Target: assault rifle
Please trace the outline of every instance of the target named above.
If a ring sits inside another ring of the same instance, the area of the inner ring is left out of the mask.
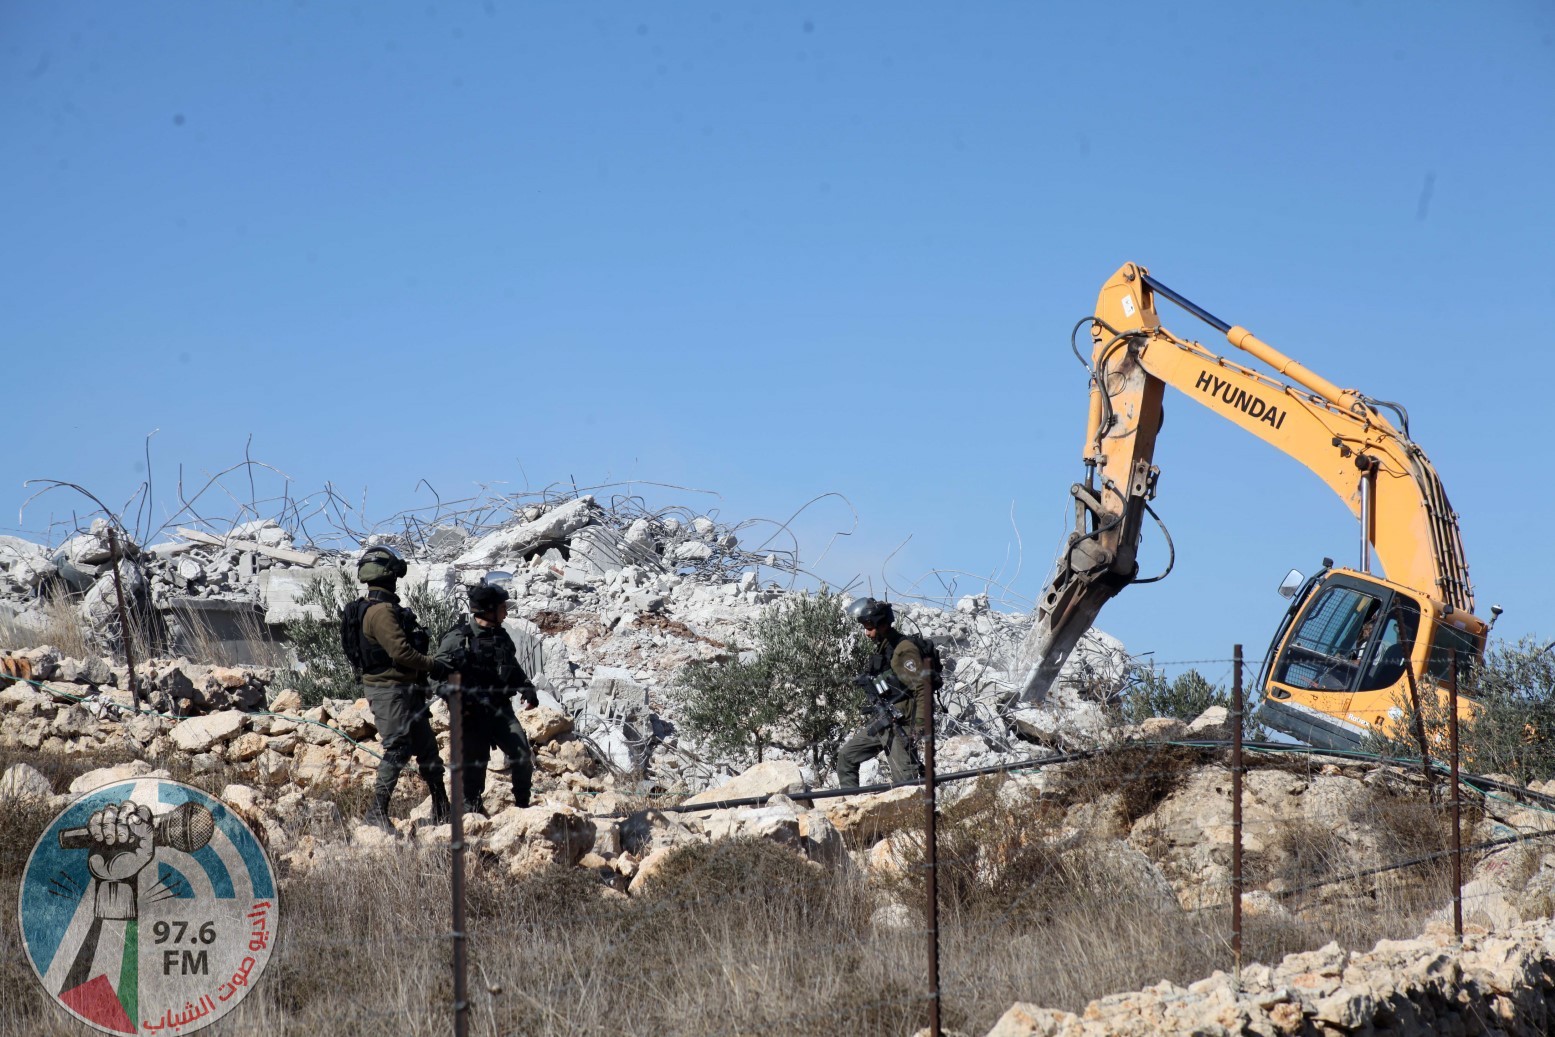
[[[899,705],[911,697],[911,693],[891,672],[877,676],[861,675],[854,678],[853,684],[865,690],[866,698],[859,711],[869,720],[865,730],[872,736],[879,736],[894,728],[896,737],[902,739],[913,765],[921,772],[923,766],[917,750],[916,740]]]

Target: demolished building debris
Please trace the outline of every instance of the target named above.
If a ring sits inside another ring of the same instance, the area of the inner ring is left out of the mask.
[[[423,584],[434,594],[460,601],[463,588],[487,578],[503,583],[514,598],[508,629],[549,706],[572,719],[578,735],[605,766],[650,786],[694,791],[725,776],[727,769],[705,758],[677,726],[676,677],[686,665],[734,660],[750,648],[753,625],[763,608],[791,593],[804,572],[794,551],[742,547],[741,528],[678,507],[650,513],[631,498],[604,503],[585,493],[526,504],[495,525],[449,523],[364,535],[355,552],[297,543],[293,533],[273,518],[235,523],[222,534],[180,526],[166,542],[141,547],[121,536],[118,578],[131,610],[150,632],[152,661],[142,682],[155,702],[181,715],[213,708],[264,708],[263,698],[211,695],[198,665],[177,660],[217,654],[223,662],[253,664],[253,641],[281,636],[285,623],[320,609],[299,602],[311,581],[340,569],[351,573],[360,548],[389,543],[410,560],[405,585]],[[1106,726],[1101,703],[1121,682],[1127,658],[1120,643],[1096,631],[1072,663],[1071,679],[1044,708],[1018,708],[1013,695],[1015,661],[1026,617],[994,610],[987,594],[962,596],[951,609],[918,604],[899,606],[903,627],[935,640],[949,663],[951,677],[942,693],[941,756],[949,766],[982,766],[1023,754],[1031,741],[1059,745],[1076,736],[1094,736]],[[0,620],[42,639],[62,604],[73,610],[105,655],[118,649],[114,568],[106,520],[100,519],[53,550],[16,538],[0,538]],[[805,781],[822,785],[829,776],[807,771]],[[108,685],[127,686],[122,676],[108,675]]]

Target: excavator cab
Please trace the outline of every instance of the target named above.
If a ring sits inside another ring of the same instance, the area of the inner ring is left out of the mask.
[[[1152,507],[1161,473],[1154,460],[1166,388],[1172,388],[1308,469],[1334,493],[1359,522],[1359,568],[1335,568],[1330,560],[1309,580],[1294,571],[1282,590],[1292,601],[1262,666],[1260,715],[1267,726],[1317,746],[1359,749],[1373,732],[1408,738],[1406,711],[1417,701],[1429,710],[1445,692],[1456,658],[1464,687],[1468,665],[1481,659],[1488,626],[1473,615],[1474,597],[1456,516],[1437,472],[1411,434],[1404,406],[1340,386],[1170,288],[1137,264],[1126,263],[1103,285],[1093,313],[1074,326],[1070,345],[1089,373],[1089,405],[1081,456],[1086,480],[1070,487],[1077,519],[1038,600],[1022,653],[1021,699],[1039,704],[1104,603],[1130,585],[1163,579],[1175,560],[1169,535],[1166,571],[1140,579],[1138,549],[1147,514],[1166,530]],[[1157,301],[1166,300],[1223,335],[1251,366],[1172,333],[1161,324]],[[1079,342],[1083,328],[1092,338],[1088,360]],[[1458,711],[1466,717],[1479,707],[1465,698]]]
[[[1324,568],[1288,595],[1293,600],[1266,656],[1260,683],[1264,693],[1258,717],[1271,728],[1318,747],[1336,749],[1360,749],[1373,732],[1398,735],[1404,706],[1430,694],[1443,695],[1455,654],[1462,665],[1481,657],[1486,627],[1482,621],[1366,572],[1332,567],[1326,558]],[[1459,669],[1459,682],[1467,682],[1467,669]],[[1281,592],[1297,581],[1288,576]]]

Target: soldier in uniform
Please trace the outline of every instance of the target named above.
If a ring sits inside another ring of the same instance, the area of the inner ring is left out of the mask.
[[[869,597],[853,601],[846,609],[874,643],[876,650],[866,665],[865,675],[858,683],[875,686],[881,679],[890,691],[887,702],[903,715],[899,723],[869,724],[857,730],[839,749],[837,773],[840,788],[858,788],[860,766],[884,752],[892,782],[901,784],[920,777],[915,743],[923,734],[923,709],[932,707],[932,682],[930,667],[911,638],[894,628],[894,610],[890,604]]]
[[[484,813],[482,801],[492,745],[499,747],[510,761],[514,799],[520,809],[530,806],[533,769],[532,753],[528,738],[514,711],[514,696],[521,699],[526,710],[538,707],[537,692],[517,659],[515,644],[502,625],[507,615],[509,595],[503,588],[483,583],[469,589],[469,605],[472,616],[441,638],[435,658],[460,674],[459,683],[463,691],[462,724],[464,753],[463,788],[466,808]]]
[[[413,754],[431,793],[434,824],[446,823],[450,810],[443,765],[429,720],[426,677],[441,680],[453,671],[426,654],[429,639],[412,611],[401,605],[395,591],[397,580],[407,572],[406,563],[391,548],[379,546],[365,550],[358,563],[358,579],[369,587],[366,595],[346,608],[359,610],[361,678],[383,746],[383,757],[379,765],[368,820],[383,827],[389,827],[389,805],[399,776]]]

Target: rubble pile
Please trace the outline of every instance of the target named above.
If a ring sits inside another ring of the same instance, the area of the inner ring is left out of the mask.
[[[716,761],[705,759],[677,728],[676,678],[687,665],[733,660],[750,650],[754,623],[763,608],[787,595],[799,568],[790,554],[742,548],[738,530],[702,514],[619,512],[586,495],[521,508],[507,523],[481,535],[454,524],[366,538],[362,548],[388,544],[407,558],[409,571],[400,588],[420,585],[459,603],[465,587],[487,578],[501,583],[513,596],[508,625],[527,671],[598,755],[618,771],[662,788],[695,791],[729,773]],[[288,621],[322,612],[299,601],[313,579],[354,571],[356,553],[300,548],[279,522],[263,520],[239,524],[222,536],[181,527],[175,541],[142,548],[120,537],[119,579],[130,602],[168,633],[144,676],[142,686],[157,711],[180,714],[264,705],[251,693],[235,696],[204,690],[209,675],[187,659],[215,646],[237,663],[254,663],[254,639],[277,634]],[[1095,737],[1106,726],[1099,706],[1082,692],[1061,686],[1045,708],[1017,708],[1012,691],[1025,617],[993,611],[986,594],[963,597],[953,609],[898,604],[900,628],[928,636],[939,645],[951,676],[942,694],[942,767],[981,766],[1028,754],[1030,741],[1061,745],[1069,737]],[[117,591],[107,525],[100,520],[53,551],[13,538],[0,538],[0,618],[21,629],[47,630],[44,600],[69,602],[105,654],[117,646]],[[1121,644],[1097,632],[1076,652],[1073,672],[1119,674],[1126,658]],[[121,667],[58,677],[86,684],[86,694],[127,685]],[[819,786],[828,776],[806,771],[805,780]],[[260,670],[255,685],[270,684],[274,676]]]

